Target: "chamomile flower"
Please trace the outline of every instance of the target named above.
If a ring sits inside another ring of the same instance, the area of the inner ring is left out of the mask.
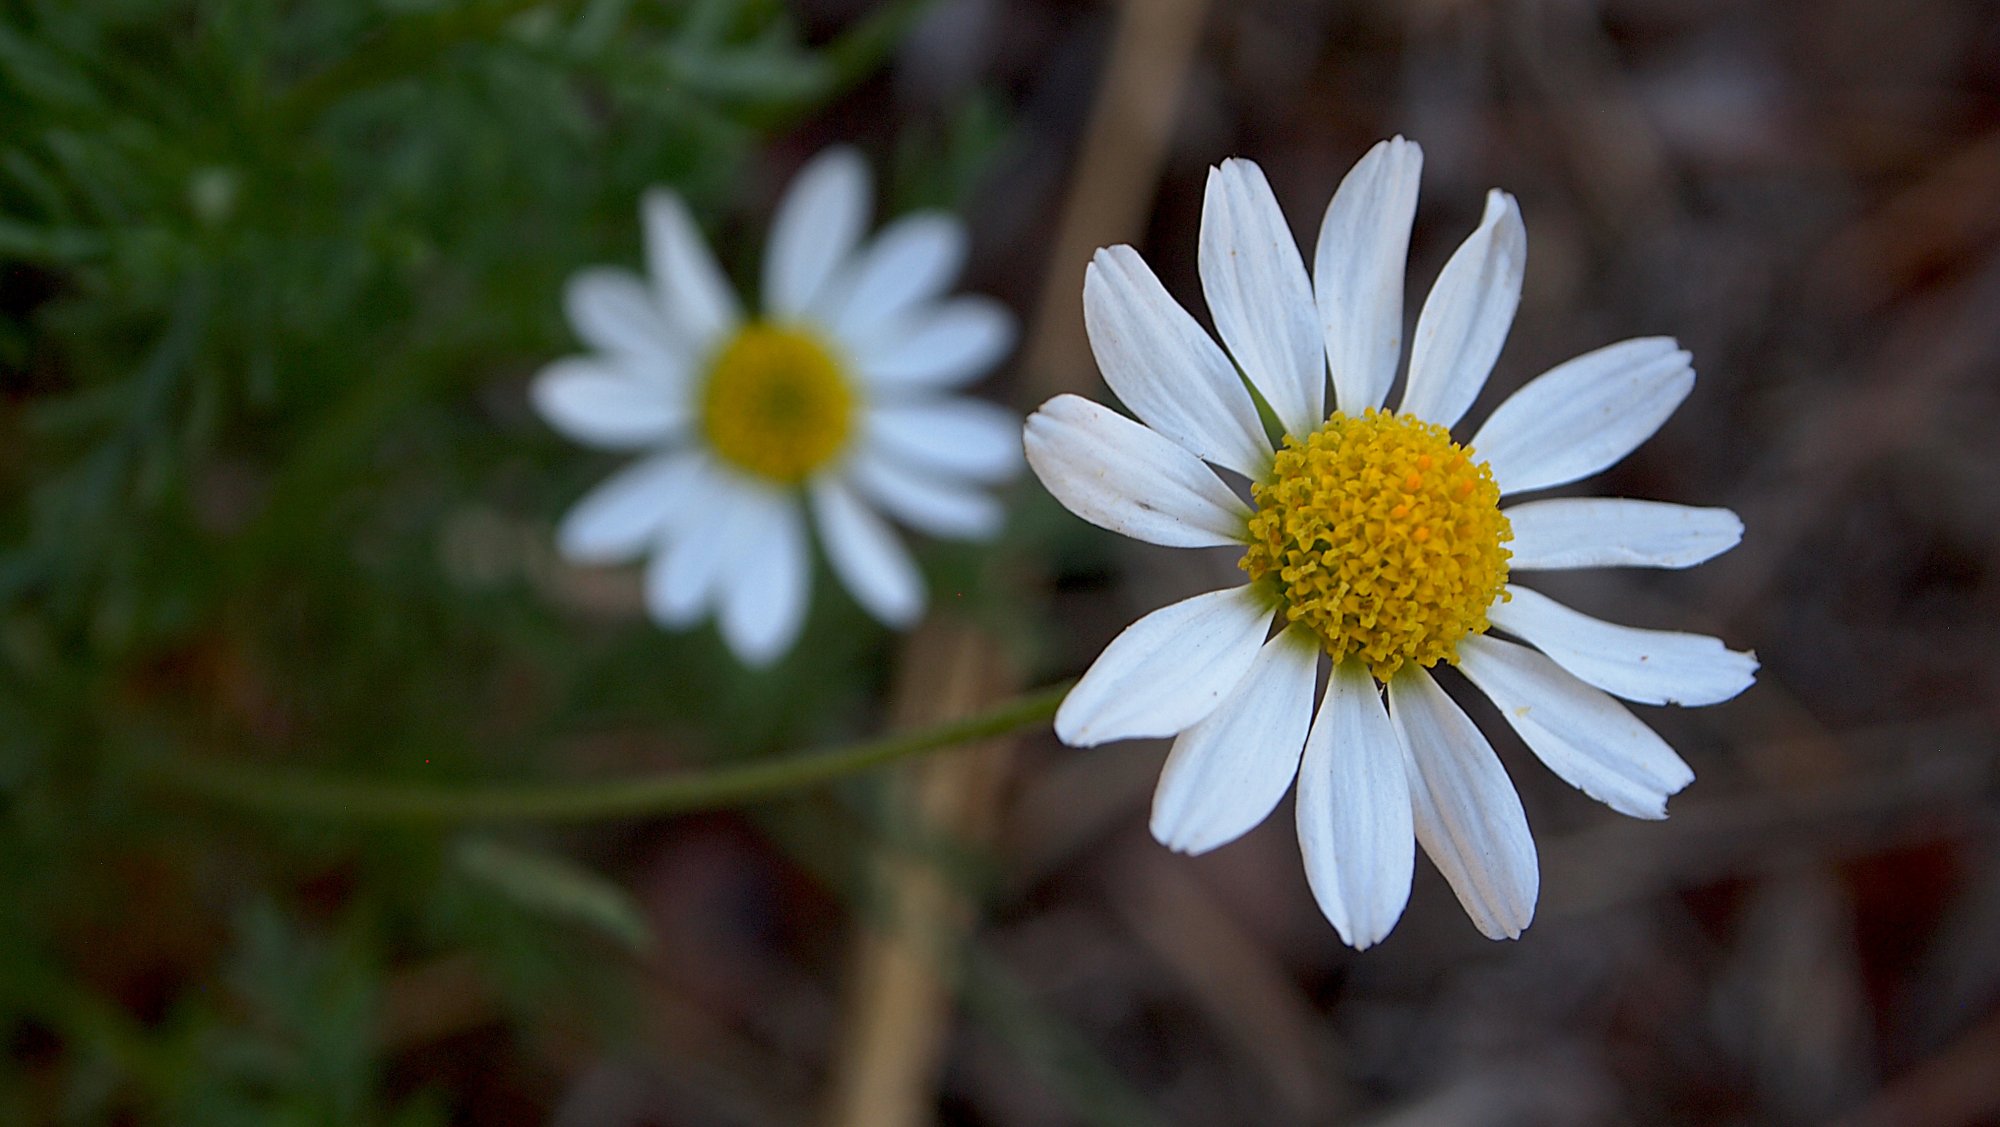
[[[926,591],[909,552],[883,515],[934,537],[984,539],[998,531],[1004,512],[988,489],[1019,471],[1019,418],[998,407],[954,393],[1003,359],[1015,338],[1013,317],[990,297],[945,296],[967,253],[964,226],[950,215],[925,211],[898,218],[866,242],[872,187],[866,163],[852,150],[835,147],[803,168],[779,205],[765,250],[761,314],[746,315],[678,196],[656,189],[641,202],[649,278],[612,268],[586,269],[571,280],[565,297],[569,320],[592,354],[556,361],[532,385],[532,401],[550,425],[581,444],[641,455],[579,501],[558,526],[558,549],[575,563],[619,563],[645,558],[646,607],[666,627],[687,627],[713,614],[729,648],[748,665],[765,665],[790,649],[805,618],[813,568],[808,527],[814,529],[834,573],[864,608],[888,626],[906,627],[922,613]]]
[[[1458,666],[1551,771],[1626,815],[1655,819],[1694,775],[1668,744],[1615,700],[1702,705],[1730,699],[1751,683],[1757,662],[1710,637],[1631,628],[1594,619],[1511,581],[1515,572],[1602,566],[1691,567],[1737,544],[1742,524],[1731,511],[1619,499],[1502,500],[1587,477],[1615,463],[1653,433],[1693,387],[1689,355],[1663,337],[1618,342],[1558,366],[1522,386],[1464,443],[1450,433],[1489,377],[1518,306],[1526,238],[1515,200],[1495,190],[1478,227],[1445,265],[1417,320],[1404,392],[1393,412],[1384,407],[1402,354],[1404,273],[1422,153],[1400,137],[1376,146],[1344,179],[1327,209],[1310,277],[1262,172],[1253,162],[1232,159],[1209,173],[1197,262],[1203,290],[1226,353],[1165,290],[1131,247],[1100,249],[1087,271],[1083,297],[1090,341],[1106,381],[1139,422],[1075,395],[1053,398],[1026,422],[1027,460],[1053,495],[1086,521],[1167,547],[1241,546],[1246,583],[1182,601],[1142,617],[1111,642],[1063,703],[1055,729],[1076,747],[1135,737],[1176,737],[1155,793],[1150,829],[1169,848],[1197,854],[1231,841],[1265,820],[1297,779],[1297,833],[1314,898],[1346,943],[1365,948],[1386,936],[1406,906],[1419,842],[1484,935],[1515,938],[1531,921],[1540,885],[1535,845],[1513,785],[1485,737],[1428,672],[1440,662]],[[1248,479],[1248,504],[1211,467]],[[1252,389],[1284,430],[1271,440]],[[1323,654],[1331,669],[1322,695],[1316,687]]]

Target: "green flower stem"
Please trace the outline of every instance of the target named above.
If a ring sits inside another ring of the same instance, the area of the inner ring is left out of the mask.
[[[1071,685],[1066,682],[1027,694],[985,712],[913,732],[901,733],[837,747],[702,771],[679,771],[630,779],[558,783],[490,784],[467,788],[436,784],[359,781],[302,771],[180,759],[150,762],[141,770],[159,788],[213,802],[273,814],[375,822],[434,823],[530,821],[583,821],[669,814],[754,803],[847,777],[932,751],[1010,733],[1051,719]]]

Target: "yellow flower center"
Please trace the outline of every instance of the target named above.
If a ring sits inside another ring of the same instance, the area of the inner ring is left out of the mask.
[[[1357,655],[1384,682],[1409,661],[1428,668],[1441,660],[1455,662],[1458,641],[1488,629],[1487,608],[1503,593],[1512,528],[1498,507],[1499,491],[1489,468],[1452,440],[1445,427],[1372,409],[1358,417],[1337,413],[1304,440],[1288,436],[1275,459],[1272,478],[1254,486],[1249,549],[1240,564],[1254,581],[1269,581],[1280,597],[1287,618],[1314,630],[1335,662]]]
[[[740,329],[712,360],[701,396],[702,426],[709,442],[720,457],[751,474],[783,484],[798,484],[842,451],[855,423],[855,395],[842,367],[825,345],[808,333],[792,328],[753,322]]]

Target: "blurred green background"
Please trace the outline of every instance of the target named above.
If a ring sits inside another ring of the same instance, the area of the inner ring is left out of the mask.
[[[888,639],[822,579],[807,640],[774,672],[744,675],[708,629],[677,637],[632,617],[627,575],[562,569],[549,548],[549,521],[614,463],[561,440],[527,410],[522,385],[539,364],[577,348],[559,312],[562,281],[582,265],[637,262],[639,193],[667,184],[714,222],[725,262],[747,277],[782,169],[762,158],[765,143],[879,70],[920,7],[890,4],[809,39],[790,10],[769,0],[277,4],[252,0],[31,1],[0,7],[0,782],[0,1041],[0,1121],[225,1124],[492,1121],[513,1081],[487,1080],[501,1095],[459,1092],[506,1051],[398,1070],[389,978],[447,955],[528,1032],[562,1018],[609,1039],[632,1014],[618,981],[651,940],[634,895],[534,839],[287,823],[178,803],[145,785],[144,764],[163,756],[315,766],[377,779],[517,779],[682,764],[780,749],[874,726]],[[976,98],[891,135],[890,207],[958,203],[998,127]],[[830,804],[835,831],[863,816]],[[945,580],[975,562],[934,560]]]

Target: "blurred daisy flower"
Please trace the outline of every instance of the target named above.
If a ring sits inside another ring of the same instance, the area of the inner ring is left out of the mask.
[[[867,611],[889,626],[907,627],[922,614],[925,587],[907,549],[883,515],[936,537],[982,539],[997,533],[1004,513],[987,488],[1019,472],[1019,417],[956,392],[1004,358],[1014,341],[1014,319],[996,300],[945,294],[964,263],[967,239],[963,224],[947,214],[922,212],[900,217],[866,242],[872,185],[866,164],[853,150],[835,147],[802,168],[779,205],[765,250],[761,314],[746,315],[678,195],[655,189],[641,203],[649,278],[612,268],[590,268],[573,277],[566,292],[567,318],[593,353],[551,363],[532,384],[532,401],[551,426],[584,445],[643,455],[584,496],[558,526],[558,549],[574,563],[618,563],[644,558],[648,612],[666,627],[688,627],[712,613],[729,648],[748,665],[767,665],[792,647],[807,611],[813,567],[808,526],[813,527],[834,573]]]
[[[1310,887],[1344,941],[1364,948],[1384,938],[1404,910],[1419,841],[1484,935],[1516,938],[1531,921],[1540,885],[1535,846],[1516,792],[1488,741],[1427,670],[1445,661],[1486,694],[1544,765],[1623,814],[1655,819],[1694,775],[1667,744],[1614,699],[1702,706],[1732,698],[1751,683],[1757,662],[1711,638],[1600,622],[1510,581],[1510,572],[1605,566],[1691,567],[1736,545],[1742,526],[1733,512],[1624,499],[1551,499],[1502,506],[1502,498],[1572,482],[1615,464],[1660,426],[1693,387],[1689,355],[1663,337],[1619,342],[1558,366],[1515,391],[1465,444],[1449,433],[1484,386],[1517,310],[1526,236],[1514,199],[1491,192],[1480,225],[1445,265],[1418,318],[1404,393],[1394,412],[1384,408],[1402,353],[1405,262],[1422,159],[1419,147],[1400,138],[1377,145],[1346,177],[1326,210],[1311,279],[1258,165],[1232,159],[1209,173],[1200,233],[1198,273],[1225,351],[1174,301],[1131,247],[1100,249],[1085,275],[1084,304],[1090,340],[1106,381],[1140,423],[1077,396],[1053,398],[1026,422],[1027,459],[1051,493],[1081,518],[1130,537],[1170,547],[1242,546],[1246,584],[1193,597],[1144,616],[1112,641],[1063,703],[1055,729],[1072,746],[1141,737],[1176,737],[1155,793],[1150,829],[1169,848],[1198,854],[1231,841],[1265,820],[1297,778],[1296,825]],[[1210,466],[1248,478],[1248,505]],[[1284,433],[1275,445],[1260,414],[1259,397]],[[1314,714],[1322,653],[1331,669]]]

